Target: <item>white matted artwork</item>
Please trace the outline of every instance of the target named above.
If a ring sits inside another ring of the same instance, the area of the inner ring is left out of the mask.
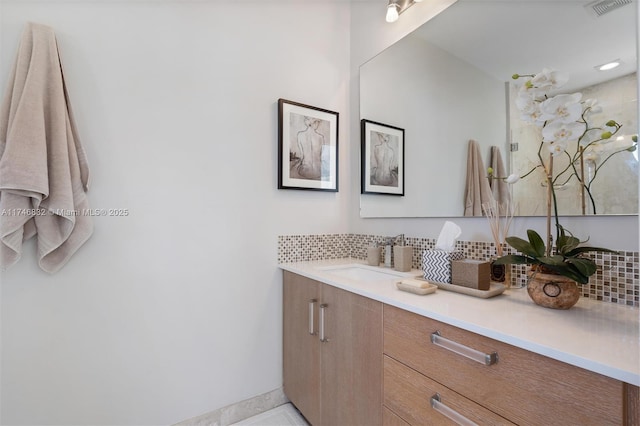
[[[338,192],[338,123],[339,113],[282,99],[278,99],[278,189],[303,189]]]
[[[368,193],[404,196],[404,129],[363,119],[361,123],[361,193]]]

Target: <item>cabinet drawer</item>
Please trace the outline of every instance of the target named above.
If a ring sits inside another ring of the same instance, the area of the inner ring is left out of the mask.
[[[496,413],[518,424],[525,425],[623,425],[622,415],[623,383],[616,380],[579,368],[418,315],[385,304],[384,311],[384,353]],[[487,354],[498,352],[498,362],[488,366],[431,343],[431,334],[440,331],[442,337]]]
[[[432,407],[431,398],[437,394],[442,404],[462,416],[478,424],[505,425],[513,425],[509,421],[452,391],[440,384],[428,378],[393,359],[385,356],[384,363],[384,405],[399,417],[411,425],[455,425],[456,423]],[[385,425],[396,425],[401,423],[385,423]],[[385,420],[389,418],[385,415]]]
[[[411,426],[386,407],[383,407],[383,418],[382,422],[383,426]]]

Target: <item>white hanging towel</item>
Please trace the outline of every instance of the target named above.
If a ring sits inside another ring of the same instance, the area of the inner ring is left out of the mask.
[[[482,204],[491,201],[491,190],[487,176],[487,171],[484,166],[478,143],[474,140],[469,140],[468,148],[466,185],[465,190],[464,207],[464,216],[483,216]]]
[[[53,28],[29,22],[23,33],[15,63],[0,111],[0,260],[3,270],[14,264],[21,258],[23,241],[37,235],[38,265],[45,271],[52,273],[60,269],[91,235],[93,228],[86,192],[89,185],[89,172],[85,152],[78,138],[65,83],[56,40]]]

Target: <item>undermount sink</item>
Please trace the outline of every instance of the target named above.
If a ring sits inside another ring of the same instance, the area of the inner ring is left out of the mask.
[[[414,274],[395,271],[388,269],[383,269],[379,267],[356,264],[351,264],[347,265],[332,266],[317,268],[319,269],[335,275],[354,280],[365,281],[385,281],[399,278],[415,276]]]

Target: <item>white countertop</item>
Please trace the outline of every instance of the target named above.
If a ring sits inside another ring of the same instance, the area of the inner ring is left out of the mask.
[[[640,387],[640,312],[638,308],[581,298],[575,306],[568,310],[556,310],[537,306],[529,297],[525,289],[508,289],[503,294],[487,299],[483,299],[438,289],[434,294],[422,296],[398,290],[394,284],[400,278],[368,282],[344,278],[321,268],[351,264],[364,264],[362,260],[347,259],[290,263],[278,265],[282,269],[391,305],[518,347]],[[414,270],[407,275],[422,275],[422,271]]]

